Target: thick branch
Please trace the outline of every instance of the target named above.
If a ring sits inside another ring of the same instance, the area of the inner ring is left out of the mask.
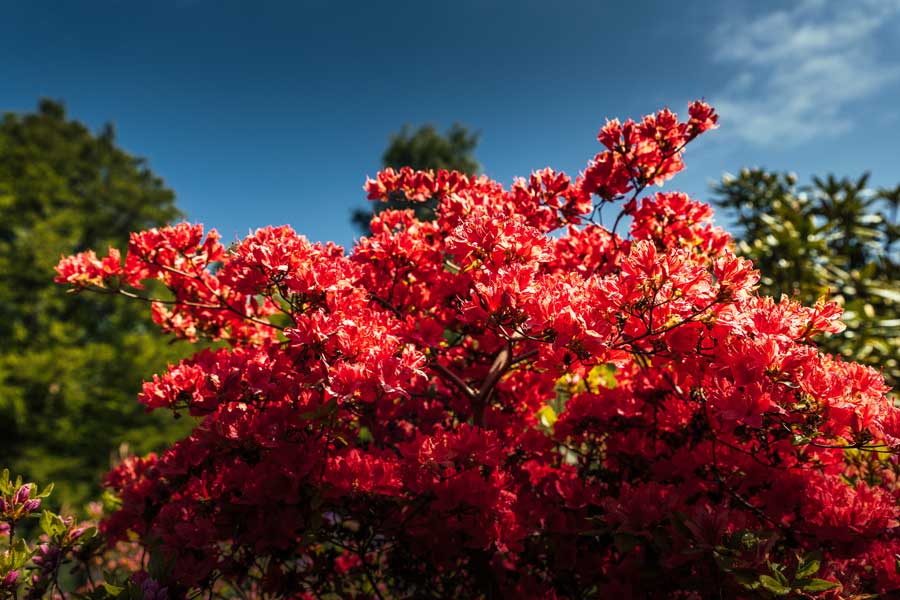
[[[537,349],[530,350],[517,357],[513,358],[511,344],[504,347],[496,356],[489,371],[479,389],[474,389],[455,373],[436,361],[429,364],[430,368],[455,386],[470,400],[475,424],[483,427],[484,413],[487,406],[499,381],[509,368],[534,356],[538,353]]]
[[[436,361],[429,365],[430,368],[449,380],[471,400],[474,400],[478,394],[458,376],[438,362]]]
[[[476,425],[483,426],[484,414],[487,404],[497,384],[510,365],[512,357],[512,350],[510,345],[507,345],[498,353],[477,395],[472,402],[474,420]]]

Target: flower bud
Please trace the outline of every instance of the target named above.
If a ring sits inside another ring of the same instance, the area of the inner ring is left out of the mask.
[[[37,547],[36,552],[32,559],[32,562],[43,570],[50,570],[55,566],[59,553],[58,547],[47,544],[42,544]]]
[[[19,574],[19,570],[13,570],[8,573],[0,582],[0,587],[11,588],[16,585],[18,578]]]
[[[23,506],[23,510],[27,513],[33,512],[38,509],[41,505],[42,500],[39,498],[35,498],[29,500],[25,502]]]
[[[31,490],[31,484],[25,484],[18,489],[14,497],[13,502],[16,505],[25,503],[29,498]]]

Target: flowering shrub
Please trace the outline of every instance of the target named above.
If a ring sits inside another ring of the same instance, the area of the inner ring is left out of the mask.
[[[135,597],[139,597],[140,588],[135,584],[116,586],[109,581],[105,581],[97,564],[103,549],[103,543],[94,526],[87,522],[77,522],[72,516],[64,517],[42,508],[43,501],[52,493],[52,484],[40,492],[34,483],[23,483],[22,478],[10,479],[9,471],[4,469],[0,477],[0,600],[18,599],[35,600],[42,598],[66,598],[68,593],[77,592],[86,593],[96,600],[119,596],[129,588]],[[38,527],[34,527],[34,520],[38,520]],[[119,575],[129,576],[127,572]]]
[[[437,220],[422,222],[409,211],[382,211],[349,255],[333,244],[312,244],[287,227],[264,228],[228,249],[198,225],[183,224],[133,234],[124,261],[114,248],[103,259],[90,251],[60,261],[57,280],[78,291],[89,289],[149,300],[155,322],[179,338],[223,341],[146,382],[139,399],[149,410],[166,409],[203,418],[197,430],[161,455],[127,460],[106,478],[122,504],[102,525],[112,540],[136,536],[155,558],[144,577],[174,597],[200,591],[309,598],[662,598],[841,597],[900,589],[896,457],[900,420],[878,371],[817,352],[815,337],[842,330],[839,307],[823,300],[810,307],[756,295],[757,272],[729,250],[729,236],[711,223],[712,209],[680,193],[641,194],[681,170],[684,145],[717,123],[711,107],[695,101],[685,122],[666,109],[636,122],[607,121],[598,138],[605,148],[576,180],[547,168],[505,189],[491,179],[441,171],[386,170],[365,185],[370,199],[438,199]],[[172,292],[163,299],[143,296],[145,280],[159,280]],[[619,211],[611,229],[599,223],[606,208]],[[630,217],[630,234],[616,233],[623,216]]]

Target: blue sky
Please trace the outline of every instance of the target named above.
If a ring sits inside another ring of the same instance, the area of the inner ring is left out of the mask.
[[[191,219],[213,227],[232,240],[261,225],[289,223],[314,240],[349,244],[357,234],[348,221],[353,208],[364,205],[364,177],[375,174],[389,135],[405,123],[447,126],[458,120],[482,134],[477,156],[487,173],[505,183],[547,165],[576,175],[599,148],[594,136],[606,117],[636,118],[665,105],[682,112],[689,99],[704,97],[720,109],[721,127],[690,146],[686,156],[688,168],[668,185],[708,199],[708,182],[748,164],[809,174],[855,175],[871,169],[874,184],[900,184],[900,0],[647,2],[458,0],[454,2],[345,1],[79,0],[0,2],[0,111],[31,111],[41,96],[65,100],[70,115],[95,127],[113,121],[123,148],[144,158],[178,195],[178,203]]]

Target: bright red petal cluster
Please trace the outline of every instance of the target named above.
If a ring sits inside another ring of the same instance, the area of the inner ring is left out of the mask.
[[[710,106],[696,102],[686,123],[666,109],[637,123],[609,121],[598,136],[605,147],[577,180],[546,168],[506,189],[489,179],[447,172],[384,171],[365,185],[371,199],[439,200],[437,221],[421,222],[409,211],[383,211],[348,256],[337,246],[312,244],[286,227],[261,229],[226,252],[215,234],[184,224],[134,235],[123,265],[114,251],[103,261],[90,252],[61,261],[59,282],[148,298],[162,327],[188,339],[210,338],[229,342],[183,361],[145,384],[140,399],[149,409],[166,408],[203,418],[192,435],[157,457],[129,460],[107,478],[123,504],[104,524],[113,539],[136,535],[169,566],[162,582],[173,593],[224,581],[271,596],[327,597],[587,598],[740,597],[775,588],[836,596],[900,590],[897,491],[900,417],[878,372],[817,352],[814,337],[841,330],[839,307],[824,301],[812,307],[756,295],[757,274],[749,262],[731,254],[728,235],[711,224],[711,209],[680,193],[639,194],[681,170],[683,146],[717,123]],[[598,207],[620,200],[619,210],[631,215],[631,232],[625,238],[594,220]],[[145,280],[158,280],[170,293],[161,299],[142,296]]]

